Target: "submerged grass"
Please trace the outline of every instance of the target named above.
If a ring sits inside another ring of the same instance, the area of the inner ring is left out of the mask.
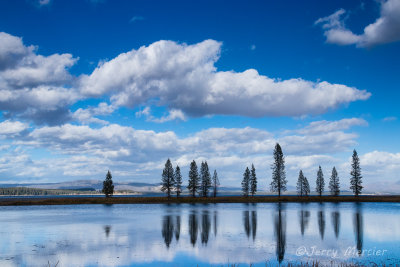
[[[264,203],[287,202],[400,202],[400,195],[386,195],[384,196],[370,195],[356,196],[310,196],[306,197],[294,196],[256,196],[252,197],[236,196],[204,197],[172,197],[168,199],[167,197],[111,197],[107,198],[99,197],[69,197],[45,198],[45,197],[36,199],[30,198],[4,198],[0,199],[0,206],[40,205],[64,205],[87,204],[174,204],[187,203],[191,204],[200,203]]]

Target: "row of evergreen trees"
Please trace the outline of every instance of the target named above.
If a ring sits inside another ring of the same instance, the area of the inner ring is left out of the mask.
[[[193,160],[190,165],[189,176],[189,182],[187,187],[191,195],[195,198],[196,194],[206,198],[213,187],[213,196],[217,196],[217,188],[219,184],[217,173],[215,169],[212,179],[211,178],[208,166],[207,161],[201,163],[200,175],[195,161]],[[274,161],[272,165],[272,181],[270,185],[271,192],[275,192],[279,195],[287,190],[286,184],[287,184],[285,168],[285,160],[281,146],[277,143],[274,149],[273,155]],[[167,193],[168,199],[174,191],[179,197],[182,191],[182,178],[179,166],[177,166],[174,172],[170,159],[168,159],[165,165],[162,176],[162,191]],[[359,158],[355,149],[352,158],[351,171],[350,188],[357,197],[362,191],[362,178]],[[254,196],[257,191],[257,179],[254,165],[253,163],[250,170],[247,166],[243,175],[242,186],[242,192],[244,196]],[[308,180],[300,169],[297,185],[297,191],[299,196],[308,196],[310,193],[310,186]],[[329,188],[331,195],[338,196],[340,192],[339,176],[335,167],[333,167],[329,183]],[[323,172],[321,166],[319,166],[316,182],[316,191],[321,197],[325,188],[325,184]]]
[[[243,195],[247,197],[250,193],[253,197],[256,193],[257,191],[257,180],[255,168],[253,163],[251,169],[251,172],[247,166],[246,169],[243,175],[242,185],[242,189]]]
[[[200,174],[199,174],[197,165],[195,161],[193,160],[190,165],[188,187],[189,192],[194,198],[197,194],[203,197],[208,197],[211,189],[212,189],[212,195],[216,198],[219,182],[218,175],[215,169],[212,178],[211,176],[207,161],[201,163]],[[175,192],[177,197],[181,196],[182,190],[182,177],[179,165],[177,165],[174,172],[174,170],[171,162],[169,158],[165,164],[165,166],[162,175],[162,186],[161,190],[166,193],[168,198],[170,198],[171,194]]]
[[[363,186],[362,185],[362,178],[360,164],[358,154],[354,149],[352,159],[352,169],[350,173],[351,177],[350,182],[350,188],[357,197],[360,193],[361,194]],[[303,196],[308,196],[310,193],[310,187],[307,178],[303,174],[302,170],[300,170],[298,179],[297,184],[297,189],[298,195]],[[333,167],[329,183],[329,190],[331,195],[336,196],[340,195],[340,188],[339,177],[337,171],[335,167]],[[320,165],[317,172],[316,187],[316,191],[321,197],[324,192],[325,186],[325,182],[323,172]]]
[[[280,197],[281,193],[287,190],[286,185],[287,181],[285,171],[285,161],[282,150],[278,142],[275,147],[273,155],[274,157],[274,162],[272,166],[272,181],[270,185],[272,192],[277,192]],[[350,188],[357,197],[360,193],[361,194],[363,186],[362,185],[362,179],[360,163],[358,155],[355,149],[353,152],[352,159],[351,169]],[[310,193],[310,186],[308,180],[300,169],[297,185],[297,189],[298,195],[303,196],[308,196]],[[330,179],[329,186],[330,192],[332,195],[337,196],[340,194],[340,186],[339,179],[337,171],[335,167],[333,167],[332,172]],[[325,185],[323,172],[320,165],[317,173],[316,186],[316,191],[321,197],[324,191]]]
[[[304,176],[302,170],[300,170],[298,179],[297,184],[297,191],[299,196],[308,196],[310,193],[310,186],[307,177]],[[331,176],[330,178],[329,187],[331,195],[338,196],[340,192],[340,186],[338,174],[335,167],[333,167]],[[324,191],[325,185],[324,177],[321,166],[320,165],[317,173],[316,186],[316,191],[321,197]]]

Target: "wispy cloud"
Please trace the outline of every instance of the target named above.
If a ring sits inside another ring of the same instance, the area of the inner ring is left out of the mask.
[[[174,120],[179,120],[186,121],[187,119],[184,113],[180,110],[173,109],[169,111],[168,115],[163,116],[159,118],[154,117],[151,113],[151,108],[148,106],[142,109],[135,113],[136,118],[145,117],[147,121],[159,123],[162,123]]]
[[[396,121],[397,119],[397,117],[393,116],[389,116],[391,117],[387,117],[383,118],[383,121],[386,122]]]
[[[140,16],[134,16],[130,19],[129,23],[134,23],[135,22],[144,20],[144,17]]]
[[[39,0],[39,2],[38,2],[40,6],[42,6],[50,4],[51,0]]]

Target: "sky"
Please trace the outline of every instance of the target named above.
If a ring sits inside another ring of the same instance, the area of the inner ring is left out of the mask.
[[[260,190],[269,190],[273,148],[278,141],[282,147],[285,158],[288,184],[295,187],[300,168],[314,189],[318,165],[322,167],[327,185],[333,166],[337,168],[342,189],[348,191],[352,150],[356,149],[360,158],[365,191],[400,192],[399,98],[400,48],[400,0],[374,1],[218,1],[26,0],[0,1],[0,183],[42,183],[94,179],[103,180],[108,170],[112,172],[114,181],[156,183],[160,181],[164,164],[169,157],[174,166],[179,165],[186,182],[190,162],[195,159],[198,164],[206,160],[211,170],[216,169],[222,186],[239,186],[246,166],[255,165]]]

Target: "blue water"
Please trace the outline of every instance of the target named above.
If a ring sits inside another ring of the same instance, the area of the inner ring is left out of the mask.
[[[322,264],[349,262],[356,262],[367,265],[375,264],[400,264],[400,203],[366,203],[362,204],[348,203],[337,204],[263,203],[262,204],[156,205],[100,205],[0,207],[0,266],[43,266],[54,265],[58,262],[58,266],[225,266],[229,264],[241,265],[270,266],[291,262],[309,262],[317,260]]]

